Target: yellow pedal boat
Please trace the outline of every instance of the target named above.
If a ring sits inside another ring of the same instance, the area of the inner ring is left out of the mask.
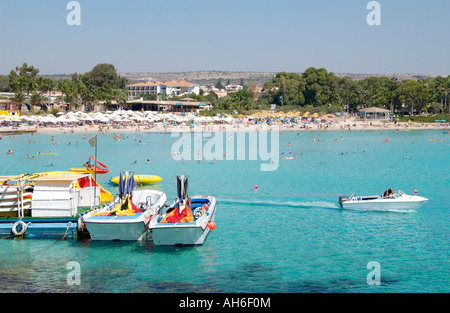
[[[137,185],[138,184],[149,184],[161,182],[162,178],[156,175],[134,175],[134,179]],[[117,185],[119,184],[119,182],[120,176],[115,176],[110,179],[111,182]]]

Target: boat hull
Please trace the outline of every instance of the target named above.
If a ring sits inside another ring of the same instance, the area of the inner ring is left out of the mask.
[[[92,240],[112,241],[117,240],[130,241],[145,240],[150,231],[148,227],[151,218],[163,207],[167,200],[166,194],[160,191],[148,190],[141,190],[133,192],[133,202],[139,209],[143,203],[150,204],[143,213],[136,213],[131,216],[96,216],[92,214],[100,211],[107,212],[114,207],[119,201],[117,200],[104,209],[88,213],[81,218],[88,231]]]
[[[190,226],[188,225],[176,225],[182,223],[177,223],[173,225],[169,225],[161,226],[156,228],[152,228],[152,240],[154,245],[171,246],[203,245],[206,238],[210,231],[210,230],[207,226],[204,230],[202,227],[194,225]]]
[[[132,241],[143,240],[147,235],[149,231],[145,221],[141,220],[137,220],[133,222],[123,222],[110,220],[109,222],[99,220],[95,221],[95,219],[91,219],[88,221],[84,221],[92,240],[115,241],[123,240],[126,241]]]
[[[406,196],[401,199],[386,199],[364,200],[356,200],[357,198],[353,200],[347,201],[343,201],[341,204],[344,209],[365,210],[376,210],[380,211],[385,210],[385,211],[406,210],[416,210],[423,206],[429,199],[417,196]]]

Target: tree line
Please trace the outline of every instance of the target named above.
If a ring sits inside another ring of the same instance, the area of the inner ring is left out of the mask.
[[[261,90],[253,83],[236,92],[230,93],[225,97],[220,98],[212,91],[206,96],[201,89],[199,95],[192,94],[188,97],[213,104],[215,110],[237,109],[248,110],[261,108],[268,109],[272,103],[287,110],[296,109],[330,113],[346,111],[355,112],[362,108],[373,106],[389,109],[394,113],[413,114],[424,112],[435,113],[450,112],[449,98],[450,92],[450,76],[444,77],[440,76],[416,80],[404,80],[400,81],[395,78],[372,76],[362,80],[354,80],[347,76],[341,78],[323,68],[309,67],[303,74],[282,72],[277,74],[269,81],[265,82]],[[46,105],[49,93],[56,90],[62,93],[62,102],[68,106],[68,110],[78,110],[82,105],[89,110],[100,101],[104,103],[123,103],[127,100],[126,79],[119,76],[113,64],[99,63],[89,72],[83,74],[73,73],[70,78],[56,82],[51,79],[38,76],[39,70],[33,66],[23,62],[23,66],[12,69],[7,78],[0,79],[0,86],[2,90],[8,89],[15,94],[12,100],[28,106],[31,111],[35,107],[42,107]],[[167,99],[167,95],[146,96],[154,97]]]
[[[362,80],[354,80],[347,76],[341,78],[323,68],[310,67],[303,74],[282,72],[278,73],[272,80],[265,83],[257,98],[255,98],[254,91],[249,87],[227,99],[218,99],[215,104],[221,108],[235,109],[242,108],[246,109],[263,108],[269,108],[270,104],[275,104],[280,108],[318,111],[330,113],[346,111],[351,112],[356,112],[360,109],[374,106],[387,109],[394,113],[403,114],[415,114],[423,112],[436,113],[450,112],[449,100],[450,90],[450,76],[444,77],[440,76],[416,80],[404,80],[400,81],[394,78],[372,76]]]
[[[99,102],[110,103],[113,101],[120,103],[127,101],[126,79],[117,74],[117,71],[113,65],[104,63],[98,64],[89,72],[82,74],[75,73],[71,75],[71,79],[64,79],[58,82],[51,79],[38,76],[39,70],[33,66],[23,62],[22,66],[12,69],[7,77],[9,88],[6,88],[5,79],[0,83],[0,87],[14,93],[13,101],[17,102],[20,106],[26,105],[30,111],[34,111],[34,107],[41,109],[48,110],[49,100],[52,91],[60,91],[62,94],[60,101],[69,108],[67,110],[78,110],[83,104],[88,110],[92,109],[94,104]]]

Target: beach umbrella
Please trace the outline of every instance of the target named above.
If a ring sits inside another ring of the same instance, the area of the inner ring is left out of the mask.
[[[49,123],[56,123],[57,121],[55,117],[45,116],[39,120],[42,122]]]
[[[72,122],[76,123],[80,120],[74,116],[71,116],[68,118],[67,119],[68,122]]]

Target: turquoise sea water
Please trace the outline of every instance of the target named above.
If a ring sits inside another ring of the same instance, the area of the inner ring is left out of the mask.
[[[176,175],[190,174],[190,194],[211,194],[217,197],[216,229],[209,234],[204,245],[195,247],[155,247],[149,242],[93,242],[89,240],[31,239],[0,239],[0,275],[1,291],[22,292],[275,292],[283,293],[312,292],[450,292],[449,240],[450,137],[439,130],[405,132],[375,131],[279,132],[280,152],[296,154],[297,160],[280,160],[277,170],[265,172],[260,171],[261,160],[205,161],[175,161],[171,155],[172,144],[178,139],[162,133],[124,133],[124,137],[115,143],[111,133],[105,137],[98,133],[98,159],[109,166],[110,173],[98,176],[99,184],[116,194],[118,189],[107,181],[123,170],[162,176],[163,181],[152,187],[165,191],[171,201],[176,195]],[[94,135],[55,133],[53,143],[50,134],[4,136],[0,142],[1,174],[62,170],[81,166],[95,150],[86,141]],[[416,212],[364,212],[339,209],[338,196],[353,194],[368,195],[380,193],[389,188],[412,194],[414,189],[431,200]],[[366,267],[371,260],[380,263],[381,285],[368,285],[367,278],[372,269]],[[71,260],[80,263],[81,285],[67,285],[67,277],[73,268],[66,266]],[[37,156],[37,152],[56,152],[57,156]],[[436,136],[444,141],[428,141]],[[14,151],[12,155],[5,154],[10,149]]]

